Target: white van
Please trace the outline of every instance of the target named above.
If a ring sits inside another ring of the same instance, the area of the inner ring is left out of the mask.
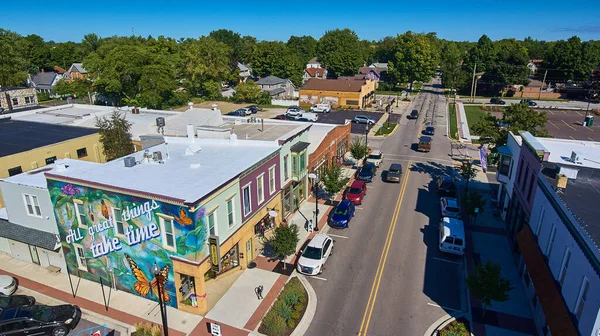
[[[305,121],[316,122],[318,119],[318,115],[314,113],[302,113],[298,116],[297,120],[301,121]]]
[[[455,218],[443,217],[440,222],[439,231],[439,247],[440,251],[460,255],[464,255],[465,242],[464,223],[460,220]]]
[[[311,112],[316,112],[329,113],[331,110],[331,105],[329,104],[315,104],[317,105],[313,105],[310,109]]]

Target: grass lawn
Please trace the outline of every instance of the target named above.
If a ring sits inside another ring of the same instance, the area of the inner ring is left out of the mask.
[[[483,117],[484,117],[487,112],[481,109],[480,106],[473,106],[465,105],[464,107],[467,120],[470,129],[475,123],[476,123]]]
[[[458,130],[457,126],[456,109],[455,104],[451,103],[453,104],[449,104],[449,108],[450,128],[450,138],[457,140],[458,140]]]
[[[398,124],[392,123],[384,123],[382,127],[375,133],[376,137],[378,135],[385,135],[389,134],[394,130],[397,125]]]

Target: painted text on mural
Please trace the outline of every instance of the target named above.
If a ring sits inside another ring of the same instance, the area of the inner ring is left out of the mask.
[[[123,210],[122,217],[123,221],[127,221],[132,220],[140,216],[145,214],[147,219],[150,220],[152,219],[152,211],[157,209],[160,207],[156,201],[152,200],[153,201],[148,201],[144,203],[134,207],[131,210],[128,206]]]

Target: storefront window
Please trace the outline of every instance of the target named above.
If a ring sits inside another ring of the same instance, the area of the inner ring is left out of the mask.
[[[239,265],[239,261],[238,244],[235,245],[235,246],[224,255],[222,256],[221,261],[221,273],[224,273],[238,266]]]
[[[275,227],[275,222],[274,218],[267,214],[254,226],[254,234],[264,236],[264,232],[265,232]]]
[[[298,200],[299,202],[305,199],[305,181],[303,180],[302,182],[298,184]]]
[[[180,274],[181,286],[179,290],[182,296],[181,297],[180,304],[190,306],[194,308],[198,306],[197,297],[195,290],[195,279],[193,276],[182,274]]]
[[[283,197],[283,207],[284,213],[286,216],[291,213],[291,191],[292,187],[290,186],[289,186],[284,190]]]

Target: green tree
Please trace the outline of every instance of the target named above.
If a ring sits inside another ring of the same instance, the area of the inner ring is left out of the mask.
[[[461,64],[464,54],[460,51],[455,43],[450,42],[445,45],[441,54],[441,59],[440,66],[442,73],[442,80],[444,87],[452,89],[457,89],[461,87],[465,84],[465,75],[461,68]]]
[[[50,62],[52,66],[56,65],[66,70],[74,63],[82,62],[87,55],[85,54],[83,49],[80,44],[74,42],[57,43],[50,47],[50,55],[51,57]]]
[[[506,39],[495,42],[494,46],[495,50],[495,61],[491,64],[487,64],[485,72],[480,80],[484,85],[478,86],[478,91],[486,91],[495,95],[508,86],[514,84],[527,85],[529,81],[528,77],[530,72],[527,66],[529,59],[526,48],[518,41],[514,39]]]
[[[485,72],[495,63],[496,59],[496,50],[492,41],[486,35],[482,35],[475,46],[470,49],[463,65],[465,71],[472,76],[473,69],[476,62],[477,64],[476,72]]]
[[[530,59],[545,59],[549,48],[550,44],[545,41],[535,40],[531,37],[528,37],[523,40],[523,44],[527,50]]]
[[[29,69],[28,69],[30,73],[36,73],[41,71],[41,69],[45,69],[52,68],[51,59],[51,54],[49,45],[44,41],[42,37],[34,34],[25,37],[24,39],[27,47],[26,56],[29,62]]]
[[[528,104],[513,104],[506,108],[503,114],[502,122],[508,125],[508,130],[513,132],[524,131],[528,131],[535,136],[545,136],[549,135],[545,126],[548,120],[546,112],[533,109],[528,106]]]
[[[400,83],[404,83],[409,82],[411,91],[414,81],[428,82],[434,75],[437,64],[434,52],[428,37],[421,34],[414,34],[410,31],[402,35],[397,36],[393,50],[392,58],[389,62],[388,66],[390,78],[395,82]]]
[[[326,66],[330,75],[335,77],[343,75],[351,75],[357,73],[359,69],[364,64],[362,49],[358,36],[355,32],[349,29],[337,29],[326,32],[320,39],[317,46],[317,56],[321,63]]]
[[[487,202],[487,201],[482,194],[476,191],[472,191],[467,194],[465,200],[465,206],[467,213],[471,216],[478,214],[482,214],[484,212],[484,208]],[[478,212],[475,212],[475,209],[478,209]]]
[[[494,116],[488,112],[485,116],[479,119],[476,123],[471,126],[471,130],[473,134],[479,136],[479,142],[482,144],[494,144],[497,146],[503,146],[506,142],[507,130],[501,128],[501,119]]]
[[[18,86],[23,84],[26,80],[28,76],[29,62],[25,57],[27,48],[25,40],[19,35],[11,31],[2,29],[0,27],[0,86]]]
[[[543,60],[546,67],[546,63],[551,68],[558,69],[558,71],[565,79],[570,80],[586,78],[589,76],[591,69],[586,69],[583,59],[581,38],[574,36],[566,41],[562,40],[555,43],[547,55],[547,59]]]
[[[361,137],[358,137],[353,140],[350,145],[350,151],[352,155],[355,160],[359,160],[365,158],[368,153],[368,148],[365,142]]]
[[[500,266],[494,263],[488,261],[483,265],[479,264],[474,273],[469,275],[466,280],[467,285],[472,295],[479,299],[482,303],[483,311],[484,315],[486,308],[492,306],[492,301],[499,302],[504,302],[510,298],[509,292],[514,288],[509,281],[501,276],[501,270]]]
[[[309,60],[316,56],[317,48],[317,41],[314,37],[310,36],[291,36],[288,40],[286,44],[289,49],[295,54],[296,54],[303,64],[303,66],[307,64]]]
[[[283,42],[276,42],[262,41],[256,45],[251,61],[253,73],[258,76],[263,77],[271,75],[286,79],[290,79],[296,86],[302,85],[302,77],[306,63],[302,61],[300,57],[290,49]]]
[[[185,77],[189,88],[194,94],[198,93],[213,99],[220,91],[220,83],[228,80],[231,76],[232,71],[231,62],[232,48],[224,42],[220,42],[213,38],[209,37],[201,37],[200,39],[187,41],[184,46],[183,56],[183,60],[185,64]],[[219,87],[217,92],[213,83],[218,83]],[[204,83],[211,82],[208,84]]]
[[[468,161],[463,162],[461,168],[460,173],[466,183],[465,191],[465,195],[468,192],[469,184],[472,179],[476,177],[478,169],[473,165],[472,161],[468,160]]]
[[[150,323],[137,323],[133,326],[136,328],[135,333],[136,336],[158,336],[162,335],[161,327],[157,325]]]
[[[344,188],[346,181],[342,177],[342,168],[339,164],[335,163],[330,163],[324,170],[321,177],[321,180],[326,191],[332,195],[332,196],[336,194]]]
[[[90,53],[95,51],[100,47],[102,40],[99,36],[93,33],[85,34],[81,42],[81,46],[83,54],[86,56]]]
[[[261,88],[252,81],[248,81],[245,83],[241,83],[236,86],[236,91],[233,97],[233,101],[241,103],[242,102],[259,104],[262,105],[270,104],[270,98],[268,93],[261,90]]]
[[[131,129],[132,123],[126,120],[125,116],[115,110],[109,117],[96,118],[96,126],[99,130],[100,140],[103,146],[103,152],[109,162],[110,161],[130,154],[134,152],[134,148],[132,140]]]
[[[268,241],[269,245],[272,247],[275,254],[280,260],[284,260],[289,256],[295,253],[297,244],[299,242],[298,231],[298,227],[295,225],[288,225],[286,226],[280,226],[275,228],[273,237]],[[283,265],[283,269],[286,269],[286,264],[284,261]]]
[[[77,98],[87,98],[90,91],[91,93],[91,81],[84,79],[78,79],[80,78],[70,81],[62,79],[57,82],[52,90],[58,95],[63,96],[71,96]]]

